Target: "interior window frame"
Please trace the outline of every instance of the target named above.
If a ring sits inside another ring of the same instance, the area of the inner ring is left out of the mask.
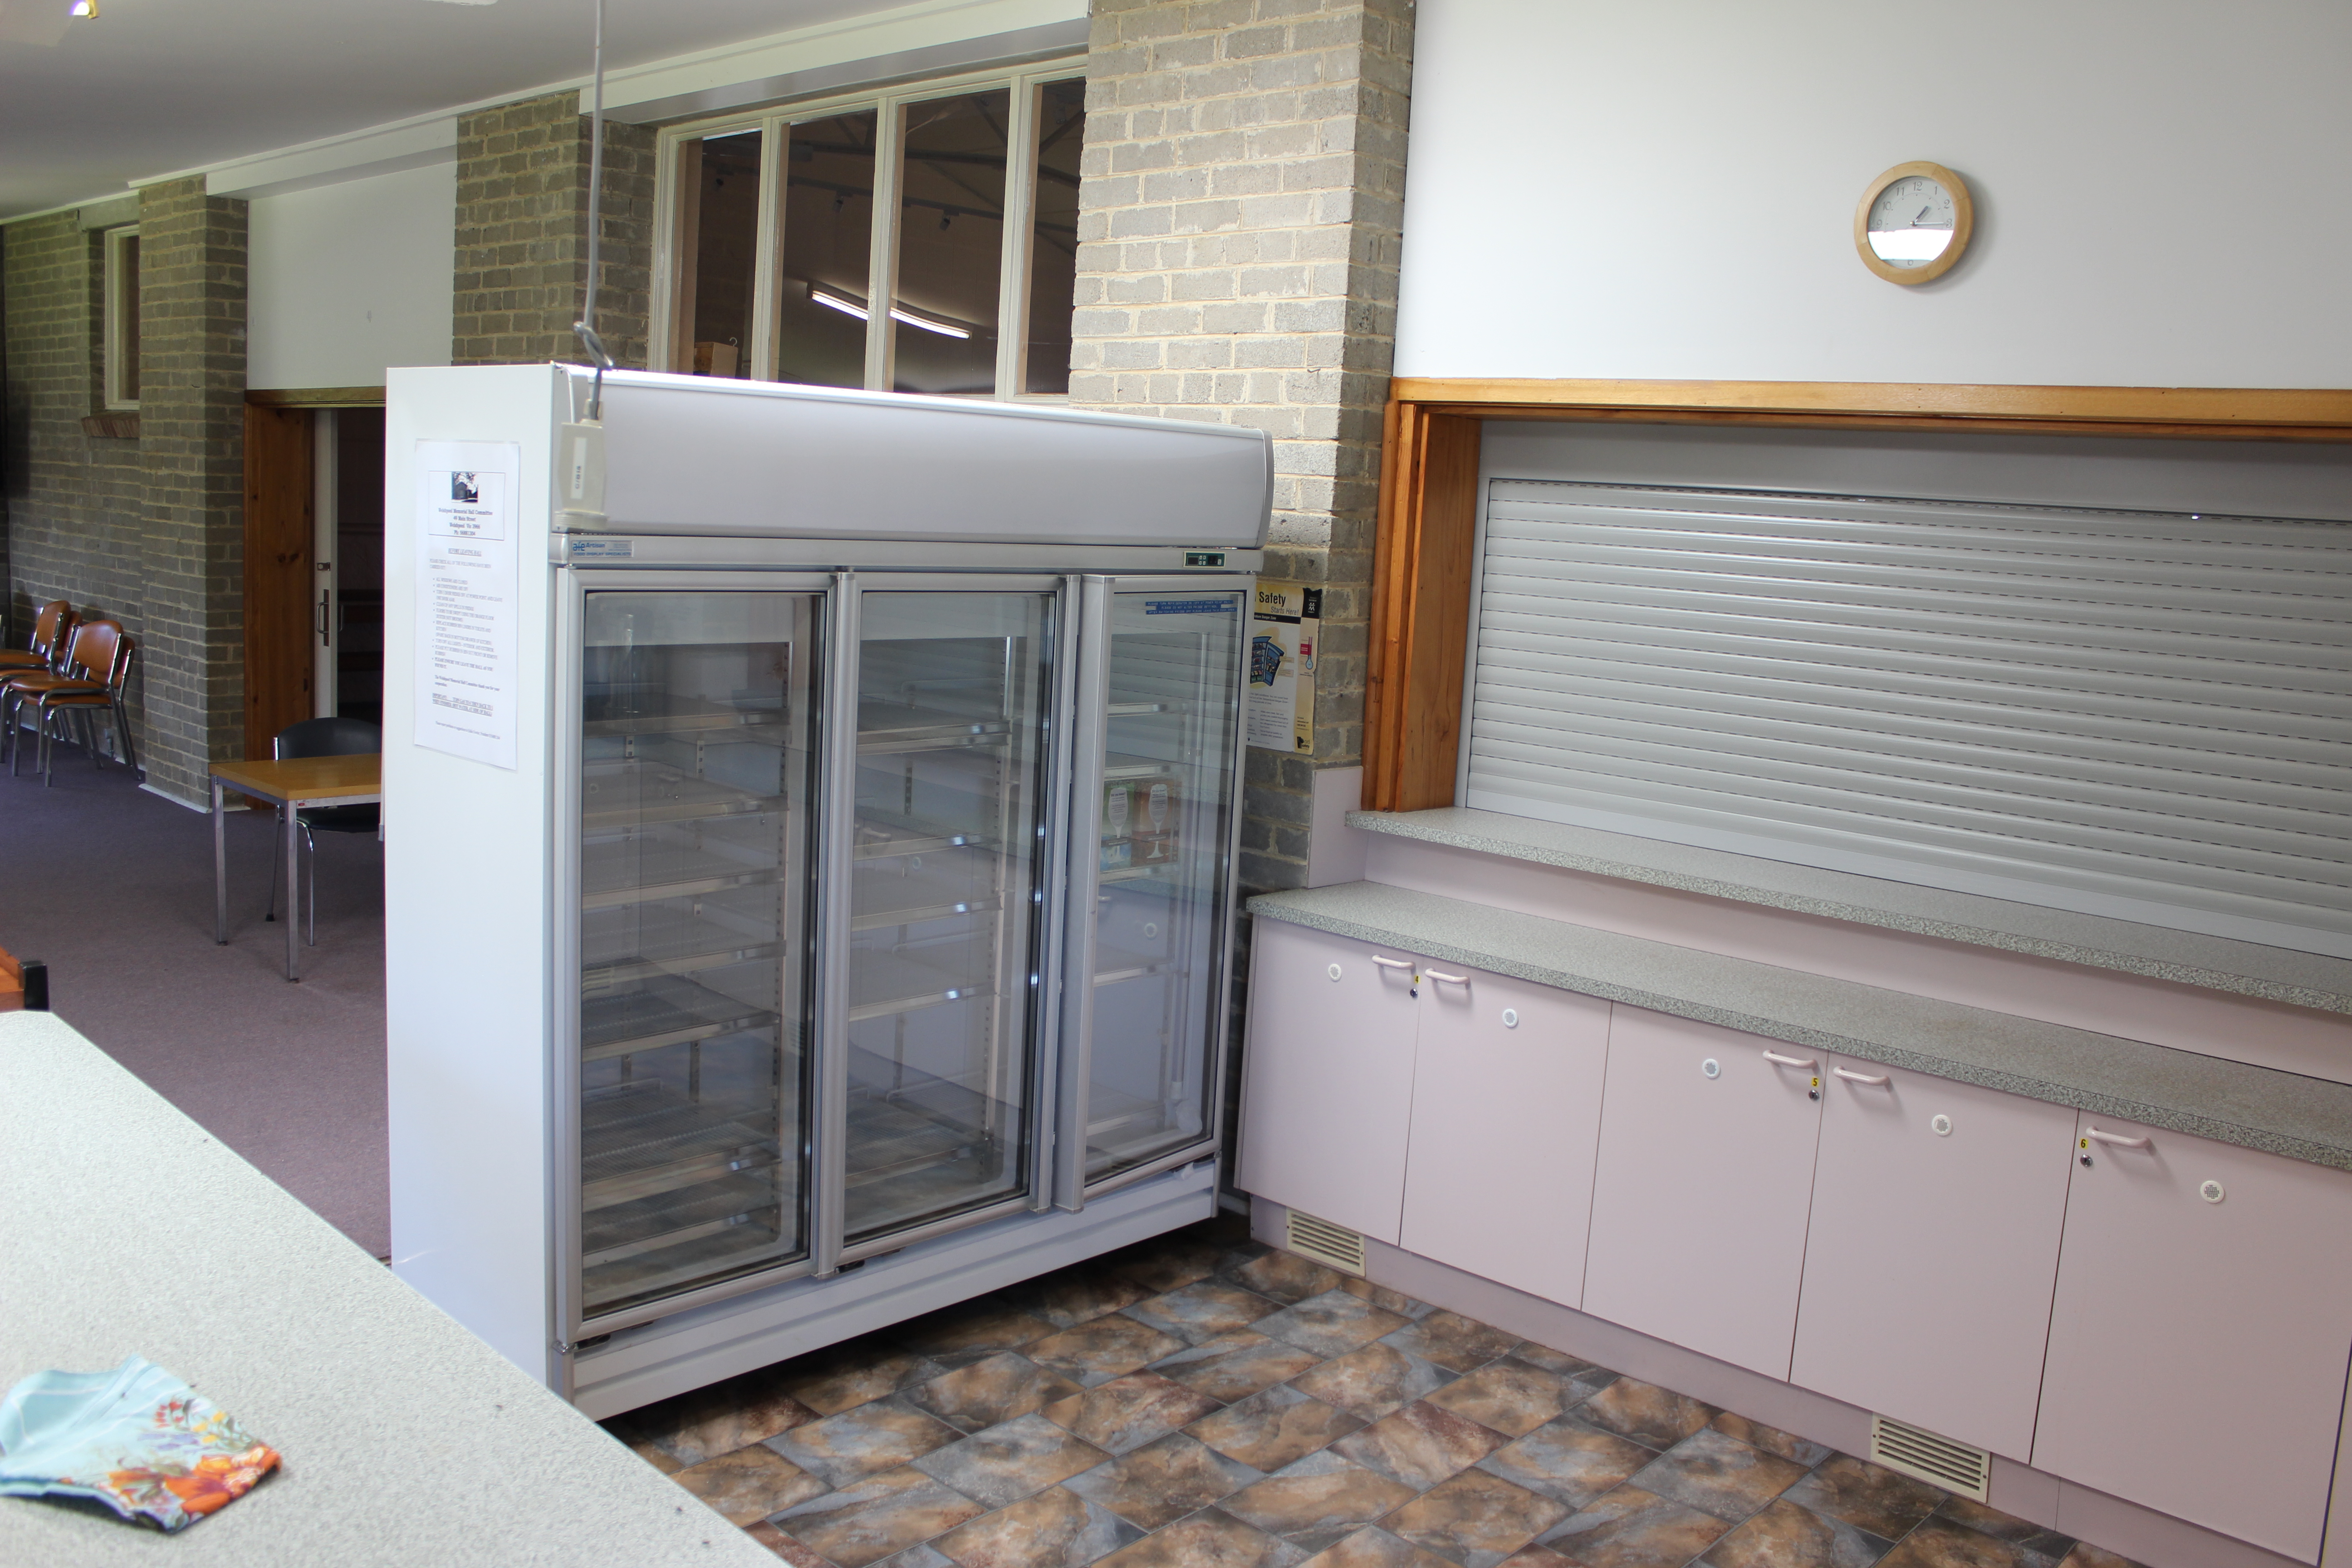
[[[647,363],[657,370],[692,370],[691,291],[686,286],[695,242],[685,227],[692,210],[687,187],[698,174],[698,149],[703,139],[755,132],[761,136],[750,342],[736,373],[751,380],[776,380],[786,139],[794,125],[849,113],[875,111],[877,130],[868,300],[897,296],[904,111],[911,105],[985,91],[1009,91],[1008,155],[998,294],[997,353],[992,393],[962,395],[1004,401],[1066,404],[1067,394],[1025,392],[1041,89],[1053,83],[1084,79],[1085,55],[1078,53],[1014,68],[971,72],[848,93],[793,100],[665,127],[659,134],[656,162],[656,216]],[[895,342],[888,312],[870,312],[866,330],[865,389],[893,389]]]
[[[139,323],[138,272],[124,263],[128,243],[138,241],[142,227],[137,223],[108,228],[102,233],[101,363],[101,402],[106,412],[137,413],[140,408],[136,359],[140,339]],[[125,396],[126,385],[133,390]]]

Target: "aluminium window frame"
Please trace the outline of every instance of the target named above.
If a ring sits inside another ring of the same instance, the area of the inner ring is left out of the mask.
[[[135,413],[140,409],[139,398],[121,396],[124,382],[125,326],[138,312],[139,301],[135,295],[125,300],[124,241],[139,238],[141,226],[135,223],[102,230],[103,256],[101,283],[101,401],[104,411]]]
[[[1021,391],[1025,380],[1036,179],[1036,121],[1042,88],[1051,83],[1084,79],[1087,56],[1077,52],[1011,68],[1001,67],[780,103],[663,127],[657,141],[655,237],[647,362],[655,370],[675,370],[681,348],[691,344],[691,292],[682,262],[692,247],[686,233],[689,159],[702,139],[756,132],[762,136],[749,351],[739,362],[738,375],[760,381],[775,381],[785,159],[772,154],[793,125],[868,109],[877,110],[876,171],[867,300],[895,300],[898,279],[904,110],[911,105],[997,89],[1009,89],[1008,153],[999,284],[995,391],[982,395],[992,401],[1066,404],[1067,395]],[[868,310],[864,388],[892,390],[896,332],[887,310]]]

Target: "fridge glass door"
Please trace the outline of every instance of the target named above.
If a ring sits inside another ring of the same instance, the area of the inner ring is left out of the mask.
[[[783,593],[595,591],[585,595],[580,799],[579,1198],[582,1315],[592,1318],[791,1260],[805,1254],[806,1123],[815,669],[822,596]]]
[[[1040,993],[1045,737],[1056,597],[1049,592],[867,591],[860,595],[857,739],[849,950],[844,1244],[851,1246],[1005,1200],[1027,1191]]]
[[[1224,971],[1239,677],[1246,608],[1244,593],[1156,590],[1110,594],[1102,795],[1098,806],[1084,1178],[1090,1185],[1204,1140],[1213,1123],[1211,1100]]]

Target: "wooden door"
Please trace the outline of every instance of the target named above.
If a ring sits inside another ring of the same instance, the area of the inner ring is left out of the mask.
[[[314,550],[315,502],[311,415],[309,410],[247,405],[245,426],[244,605],[247,757],[268,758],[276,735],[288,725],[314,715]]]
[[[2076,1120],[2072,1109],[1851,1058],[1829,1058],[1791,1380],[1800,1384],[2024,1463],[2031,1451]]]
[[[1814,1094],[1828,1068],[1820,1053],[1735,1031],[1622,1005],[1613,1007],[1583,1304],[1590,1313],[1779,1379],[1789,1376],[1820,1116]]]
[[[1571,1308],[1581,1303],[1592,1178],[1607,1060],[1610,1005],[1591,997],[1465,968],[1424,963],[1401,1243],[1407,1249]]]
[[[2084,1114],[2079,1120],[2033,1461],[2034,1467],[2308,1563],[2318,1559],[2352,1340],[2352,1175],[2242,1148]],[[2147,1142],[2134,1148],[2094,1139],[2093,1131]]]
[[[1274,920],[1256,922],[1250,967],[1247,1042],[1236,1183],[1244,1190],[1392,1245],[1397,1244],[1405,1171],[1417,1020],[1412,979],[1417,961],[1412,954],[1383,949]]]

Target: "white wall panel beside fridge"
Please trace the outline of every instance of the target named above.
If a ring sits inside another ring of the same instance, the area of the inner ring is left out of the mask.
[[[388,403],[387,900],[394,1268],[504,1352],[598,1415],[634,1406],[1128,1243],[1213,1213],[1237,826],[1244,621],[1267,514],[1269,444],[1256,432],[1039,408],[625,373],[607,376],[599,422],[585,372],[525,366],[393,371]],[[511,604],[451,589],[475,558],[420,500],[420,447],[453,442],[509,444],[518,454]],[[436,750],[417,703],[447,719],[482,618],[506,615],[522,653],[512,715],[514,770]],[[570,482],[583,439],[610,454],[609,484]],[[443,556],[420,568],[425,528]]]

